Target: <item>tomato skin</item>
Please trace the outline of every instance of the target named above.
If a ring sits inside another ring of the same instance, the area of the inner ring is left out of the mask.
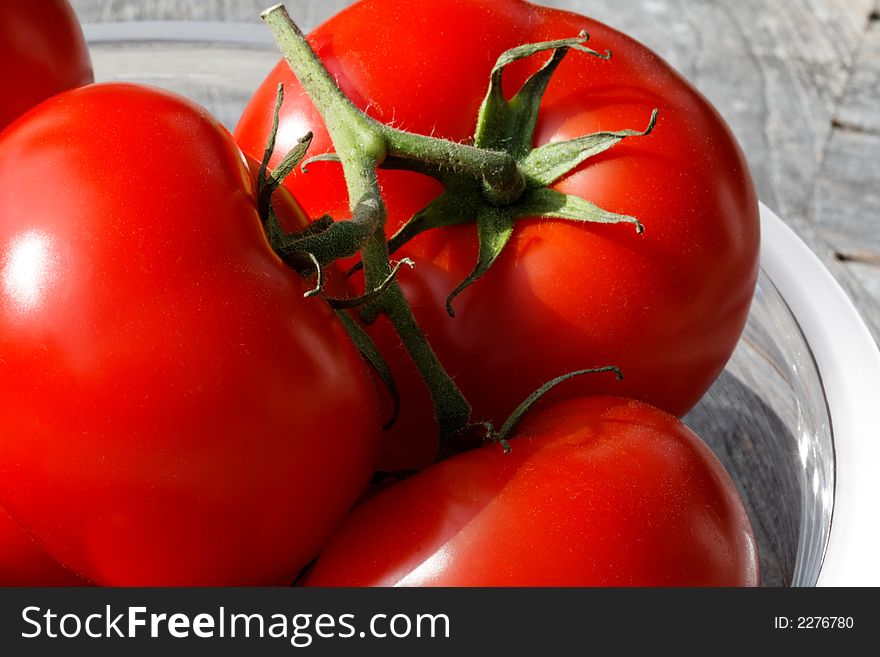
[[[229,133],[204,110],[173,94],[136,85],[106,84],[71,91],[49,100],[0,135],[0,379],[15,382],[0,395],[0,497],[5,508],[55,559],[96,583],[118,585],[218,585],[289,584],[362,491],[374,469],[380,420],[371,376],[332,311],[321,300],[302,297],[311,285],[284,265],[270,249],[260,223],[248,167]]]
[[[0,587],[85,586],[86,582],[49,557],[23,529],[0,507]]]
[[[45,99],[60,92],[94,82],[91,62],[85,41],[74,11],[67,0],[47,0],[25,2],[18,0],[1,0],[0,5],[0,89],[4,89],[0,101],[0,131],[16,118]]]
[[[759,583],[755,539],[742,503],[727,473],[701,440],[672,416],[640,402],[606,397],[574,399],[534,411],[514,434],[510,455],[494,444],[445,460],[363,502],[337,531],[304,582],[310,586],[752,586]]]
[[[550,379],[576,369],[616,364],[626,377],[619,383],[611,376],[584,377],[553,393],[554,397],[608,393],[640,399],[680,416],[693,406],[720,373],[738,341],[748,313],[758,271],[759,229],[757,199],[744,157],[725,123],[706,100],[656,55],[623,34],[582,16],[515,0],[424,0],[415,12],[401,0],[364,0],[336,15],[309,38],[345,92],[374,117],[408,130],[462,141],[471,137],[492,66],[502,51],[523,43],[570,37],[586,28],[593,48],[614,53],[609,62],[572,51],[558,68],[544,99],[535,137],[536,145],[578,137],[595,131],[645,127],[653,108],[659,108],[658,124],[649,137],[633,138],[592,159],[554,186],[559,190],[584,197],[603,208],[637,217],[646,228],[641,237],[628,225],[579,225],[553,220],[520,221],[509,245],[487,274],[455,300],[456,318],[446,316],[445,297],[469,274],[476,260],[476,232],[472,224],[427,232],[397,253],[415,260],[416,269],[399,277],[418,319],[442,361],[474,407],[474,419],[500,423],[522,399]],[[372,333],[377,342],[401,356],[390,363],[403,391],[400,420],[387,439],[381,464],[387,469],[425,466],[432,458],[436,437],[428,396],[386,322],[380,322]],[[312,154],[332,150],[325,128],[286,65],[279,64],[256,94],[234,133],[245,151],[258,150],[270,125],[273,91],[282,80],[287,88],[279,139],[282,154],[307,130],[313,131]],[[347,216],[343,179],[338,165],[317,163],[287,183],[311,215]],[[441,191],[438,182],[409,172],[379,171],[389,211],[389,235]],[[504,86],[510,95],[545,58],[537,57],[507,69]]]

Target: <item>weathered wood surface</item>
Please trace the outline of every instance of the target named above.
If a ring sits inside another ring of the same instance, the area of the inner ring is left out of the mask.
[[[880,220],[880,28],[876,0],[637,0],[542,0],[547,4],[587,13],[632,35],[661,54],[709,97],[731,125],[749,159],[762,200],[783,217],[822,258],[854,298],[863,314],[880,335],[880,239],[873,228]],[[748,373],[742,378],[725,373],[688,422],[705,437],[736,477],[752,516],[760,544],[764,583],[772,585],[790,582],[798,536],[797,515],[801,499],[795,437],[786,430],[796,409],[770,408],[751,391]],[[255,0],[71,0],[83,21],[89,23],[136,20],[215,20],[257,22],[259,11],[272,2]],[[348,4],[349,0],[288,0],[289,9],[306,31]],[[767,379],[771,369],[758,353],[752,361],[751,373]],[[785,380],[776,383],[784,393]]]
[[[875,11],[869,17],[869,23],[859,52],[849,78],[846,89],[835,117],[836,127],[853,130],[859,132],[880,133],[880,12]]]
[[[100,22],[142,20],[212,20],[258,22],[260,11],[276,3],[271,0],[71,0],[82,22]],[[286,4],[302,28],[308,30],[349,4],[348,0],[288,0]]]
[[[860,308],[876,326],[880,326],[880,226],[880,14],[875,3],[874,11],[870,14],[861,46],[855,58],[848,81],[833,118],[830,136],[814,190],[809,216],[810,222],[830,244],[836,256],[862,284],[868,295],[861,298]]]

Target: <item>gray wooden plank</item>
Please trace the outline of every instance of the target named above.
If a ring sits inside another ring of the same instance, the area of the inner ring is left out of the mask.
[[[880,3],[875,1],[872,14],[868,19],[863,40],[852,66],[852,71],[832,121],[833,127],[817,176],[808,216],[809,220],[846,268],[840,280],[857,282],[853,295],[860,310],[872,326],[876,336],[880,336],[880,242],[876,229],[880,211],[880,98],[880,25],[877,10]]]
[[[70,0],[82,22],[103,22],[153,20],[196,20],[258,22],[260,11],[274,4],[273,0]],[[350,0],[289,0],[286,4],[302,28],[307,31],[316,27],[319,23],[351,3]]]
[[[276,64],[277,56],[272,48],[232,50],[212,44],[193,44],[183,49],[177,44],[135,44],[99,43],[90,47],[96,79],[100,81],[132,81],[161,87],[181,94],[210,109],[228,128],[233,129],[262,76]]]
[[[854,277],[859,281],[866,293],[868,301],[874,304],[874,307],[880,307],[880,267],[875,261],[870,264],[856,261],[850,263],[848,268]]]
[[[100,22],[146,20],[211,20],[244,21],[258,20],[259,12],[268,5],[264,0],[143,0],[139,1],[125,0],[71,0],[81,22]]]
[[[853,263],[840,256],[825,240],[817,231],[814,223],[802,217],[787,217],[789,223],[803,241],[814,251],[854,304],[864,320],[874,339],[880,342],[880,308],[875,299],[864,287],[863,282],[869,274],[863,268],[858,271],[853,270]]]
[[[835,124],[818,178],[811,209],[811,219],[841,258],[848,262],[856,261],[875,266],[880,265],[880,237],[876,232],[877,219],[880,215],[880,21],[871,20],[835,118]],[[871,276],[871,267],[860,267],[858,276],[862,281]],[[875,273],[880,278],[880,268]]]
[[[832,134],[816,185],[811,217],[820,234],[832,247],[838,256],[848,261],[855,260],[880,262],[880,232],[877,225],[880,220],[880,135],[853,131],[845,129],[835,129]]]
[[[880,133],[880,20],[871,20],[858,57],[835,118],[835,123],[845,128]]]

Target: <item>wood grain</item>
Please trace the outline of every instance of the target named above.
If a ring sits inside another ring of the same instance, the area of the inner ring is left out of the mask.
[[[875,328],[880,326],[880,226],[880,21],[876,9],[868,21],[862,44],[857,54],[852,71],[833,120],[831,133],[814,189],[809,218],[820,234],[831,246],[837,258],[846,264],[847,270],[861,285],[866,294],[860,300],[860,308]]]
[[[880,14],[875,13],[871,17],[864,39],[835,118],[835,124],[840,128],[880,134],[880,80]]]
[[[880,134],[866,133],[837,128],[832,132],[817,180],[811,218],[822,235],[840,256],[850,261],[875,262],[880,256],[880,176]]]
[[[73,0],[72,3],[82,22],[103,22],[145,20],[198,20],[258,22],[260,11],[274,4],[273,0]],[[351,3],[347,0],[291,0],[286,3],[304,30],[309,31],[319,23]]]

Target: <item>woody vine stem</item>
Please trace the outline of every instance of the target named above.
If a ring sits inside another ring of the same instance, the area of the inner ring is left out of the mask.
[[[461,166],[483,171],[477,150],[449,142],[400,133],[366,116],[342,93],[283,6],[279,5],[264,11],[262,17],[272,31],[285,59],[322,116],[340,160],[348,188],[351,220],[334,222],[323,234],[304,239],[301,248],[315,255],[322,264],[361,252],[367,289],[377,288],[386,281],[392,270],[385,234],[386,208],[379,189],[376,170],[390,156],[406,157],[419,147],[428,157],[432,152],[442,155],[448,161],[457,154]],[[367,310],[374,316],[383,312],[391,321],[427,384],[434,404],[441,440],[463,429],[470,419],[470,406],[437,357],[418,324],[397,282],[393,280]],[[514,161],[492,155],[493,166],[485,166],[490,176],[516,166]]]

